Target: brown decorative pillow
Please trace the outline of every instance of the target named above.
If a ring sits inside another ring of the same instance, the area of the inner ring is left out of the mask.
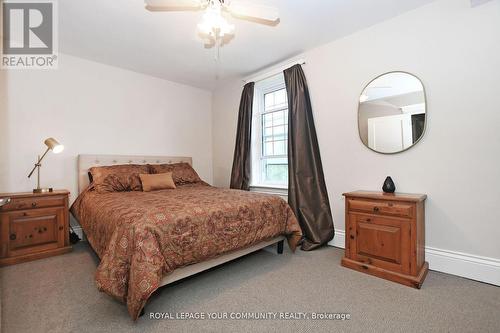
[[[176,187],[173,180],[172,175],[172,171],[167,173],[155,174],[141,174],[139,175],[142,185],[143,191],[148,192],[157,190],[170,189],[175,189]]]
[[[145,174],[149,173],[149,169],[147,165],[139,165],[130,164],[126,165],[120,165],[96,167],[92,167],[89,171],[92,177],[95,190],[100,193],[109,192],[138,191],[142,191],[142,185],[138,174]]]
[[[149,165],[151,174],[158,174],[163,173],[172,172],[172,176],[176,186],[186,184],[203,182],[194,169],[187,163],[175,163],[173,164],[161,164]]]

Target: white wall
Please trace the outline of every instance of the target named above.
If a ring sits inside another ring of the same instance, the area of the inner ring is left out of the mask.
[[[242,91],[242,81],[237,80],[219,88],[214,92],[212,102],[213,154],[214,186],[229,187],[235,143],[237,122],[239,105]]]
[[[385,177],[390,174],[395,181],[399,192],[428,193],[426,208],[426,246],[500,259],[500,219],[498,213],[500,201],[500,110],[499,106],[500,86],[500,1],[496,0],[472,9],[468,0],[442,0],[420,8],[347,37],[309,51],[298,57],[306,61],[304,69],[309,85],[327,185],[337,230],[344,230],[344,203],[341,193],[358,189],[379,190]],[[409,71],[421,78],[427,91],[428,105],[428,124],[427,131],[421,142],[407,152],[390,156],[374,153],[364,146],[359,138],[357,123],[357,109],[359,96],[364,86],[379,74],[395,70]],[[236,80],[222,86],[214,92],[213,105],[214,159],[214,180],[216,185],[227,186],[229,182],[237,120],[238,104],[243,82]]]
[[[36,177],[28,181],[27,176],[38,155],[44,150],[43,140],[51,135],[64,144],[66,149],[60,155],[48,154],[42,166],[42,185],[70,189],[74,200],[77,190],[77,155],[85,153],[166,155],[192,156],[194,166],[202,178],[212,183],[212,167],[211,92],[66,55],[60,55],[59,69],[46,71],[36,70],[23,71],[19,70],[0,71],[0,154],[0,192],[29,191],[36,185]]]

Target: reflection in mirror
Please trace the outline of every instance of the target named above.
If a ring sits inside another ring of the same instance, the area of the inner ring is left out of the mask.
[[[369,83],[363,91],[359,99],[358,123],[360,138],[367,147],[377,152],[386,154],[397,153],[410,148],[420,140],[424,133],[426,125],[426,99],[423,85],[417,77],[405,72],[392,72],[380,76]]]

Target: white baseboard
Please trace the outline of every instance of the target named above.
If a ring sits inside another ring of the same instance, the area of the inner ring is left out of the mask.
[[[429,247],[426,247],[425,253],[426,259],[429,263],[429,269],[451,274],[500,286],[500,260],[492,258],[473,255],[460,252],[452,251]]]
[[[429,269],[475,280],[500,286],[500,260],[498,259],[473,255],[455,251],[446,250],[430,247],[425,247],[425,253],[426,261],[429,262]],[[334,239],[328,245],[340,248],[345,248],[345,230],[336,230]]]
[[[343,230],[337,230],[336,228],[334,238],[328,244],[328,245],[344,249],[345,247],[345,231]]]

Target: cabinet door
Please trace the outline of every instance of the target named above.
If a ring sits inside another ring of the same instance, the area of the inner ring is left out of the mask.
[[[41,209],[13,212],[7,213],[8,219],[9,233],[8,237],[9,241],[8,252],[8,256],[16,256],[53,249],[64,246],[64,208],[48,208],[46,209]]]
[[[386,217],[381,217],[362,214],[350,214],[350,223],[352,227],[350,243],[351,247],[351,255],[354,260],[390,270],[407,274],[410,273],[410,230],[411,220]]]

